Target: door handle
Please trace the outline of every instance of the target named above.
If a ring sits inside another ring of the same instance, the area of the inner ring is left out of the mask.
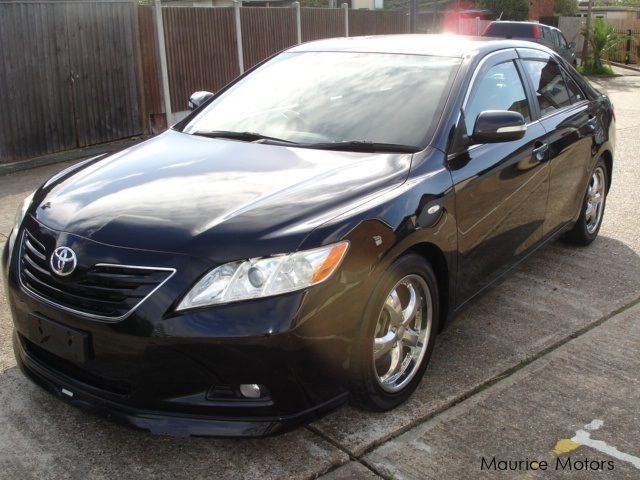
[[[597,118],[595,115],[589,114],[588,116],[587,127],[589,131],[594,132],[596,129]]]
[[[536,159],[540,162],[545,161],[547,156],[546,154],[548,150],[548,144],[540,142],[536,142],[534,145],[533,154]]]

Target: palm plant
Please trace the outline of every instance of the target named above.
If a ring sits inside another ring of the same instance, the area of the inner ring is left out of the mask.
[[[619,42],[619,38],[612,25],[608,23],[602,18],[596,18],[593,23],[589,37],[589,41],[592,51],[590,66],[595,73],[603,70],[603,66],[602,62],[616,46]]]

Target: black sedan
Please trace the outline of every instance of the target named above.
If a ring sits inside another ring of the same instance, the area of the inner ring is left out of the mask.
[[[23,202],[2,257],[14,327],[14,346],[19,365],[29,377],[64,400],[142,429],[174,435],[259,436],[278,432],[314,418],[348,400],[369,410],[384,411],[397,407],[415,390],[427,366],[437,333],[467,302],[544,244],[559,237],[576,245],[588,245],[598,234],[611,181],[614,152],[614,112],[611,103],[553,51],[535,43],[402,34],[398,36],[324,40],[296,46],[264,62],[216,94],[201,92],[190,99],[195,111],[165,133],[116,154],[90,159],[58,173]]]

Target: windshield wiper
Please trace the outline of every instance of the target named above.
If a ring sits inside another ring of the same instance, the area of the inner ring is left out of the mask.
[[[333,142],[311,143],[299,144],[298,146],[302,147],[327,150],[347,151],[360,152],[383,152],[406,153],[414,153],[422,150],[417,146],[398,144],[374,142],[370,141],[344,141],[342,142]]]
[[[358,152],[372,152],[415,153],[421,149],[417,146],[356,140],[352,141],[308,143],[301,143],[274,137],[264,135],[259,133],[246,131],[197,131],[192,134],[212,138],[221,138],[244,141],[266,143],[276,145],[293,146],[305,148],[315,149]]]
[[[295,146],[296,142],[269,136],[263,135],[259,133],[246,131],[197,131],[192,134],[195,135],[211,138],[220,138],[252,142],[261,141],[265,141],[265,143],[290,144]]]

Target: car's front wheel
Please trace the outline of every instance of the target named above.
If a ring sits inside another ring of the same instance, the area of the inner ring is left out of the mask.
[[[604,161],[601,157],[596,164],[591,176],[585,195],[581,212],[577,222],[572,229],[564,235],[564,240],[570,243],[583,246],[589,245],[597,236],[600,229],[605,208],[608,182],[607,169]]]
[[[427,261],[417,254],[408,254],[395,261],[383,276],[370,297],[363,321],[362,335],[357,343],[352,362],[352,401],[361,407],[376,411],[384,411],[394,408],[406,400],[416,388],[423,375],[432,352],[439,321],[439,305],[438,286],[435,274]]]

